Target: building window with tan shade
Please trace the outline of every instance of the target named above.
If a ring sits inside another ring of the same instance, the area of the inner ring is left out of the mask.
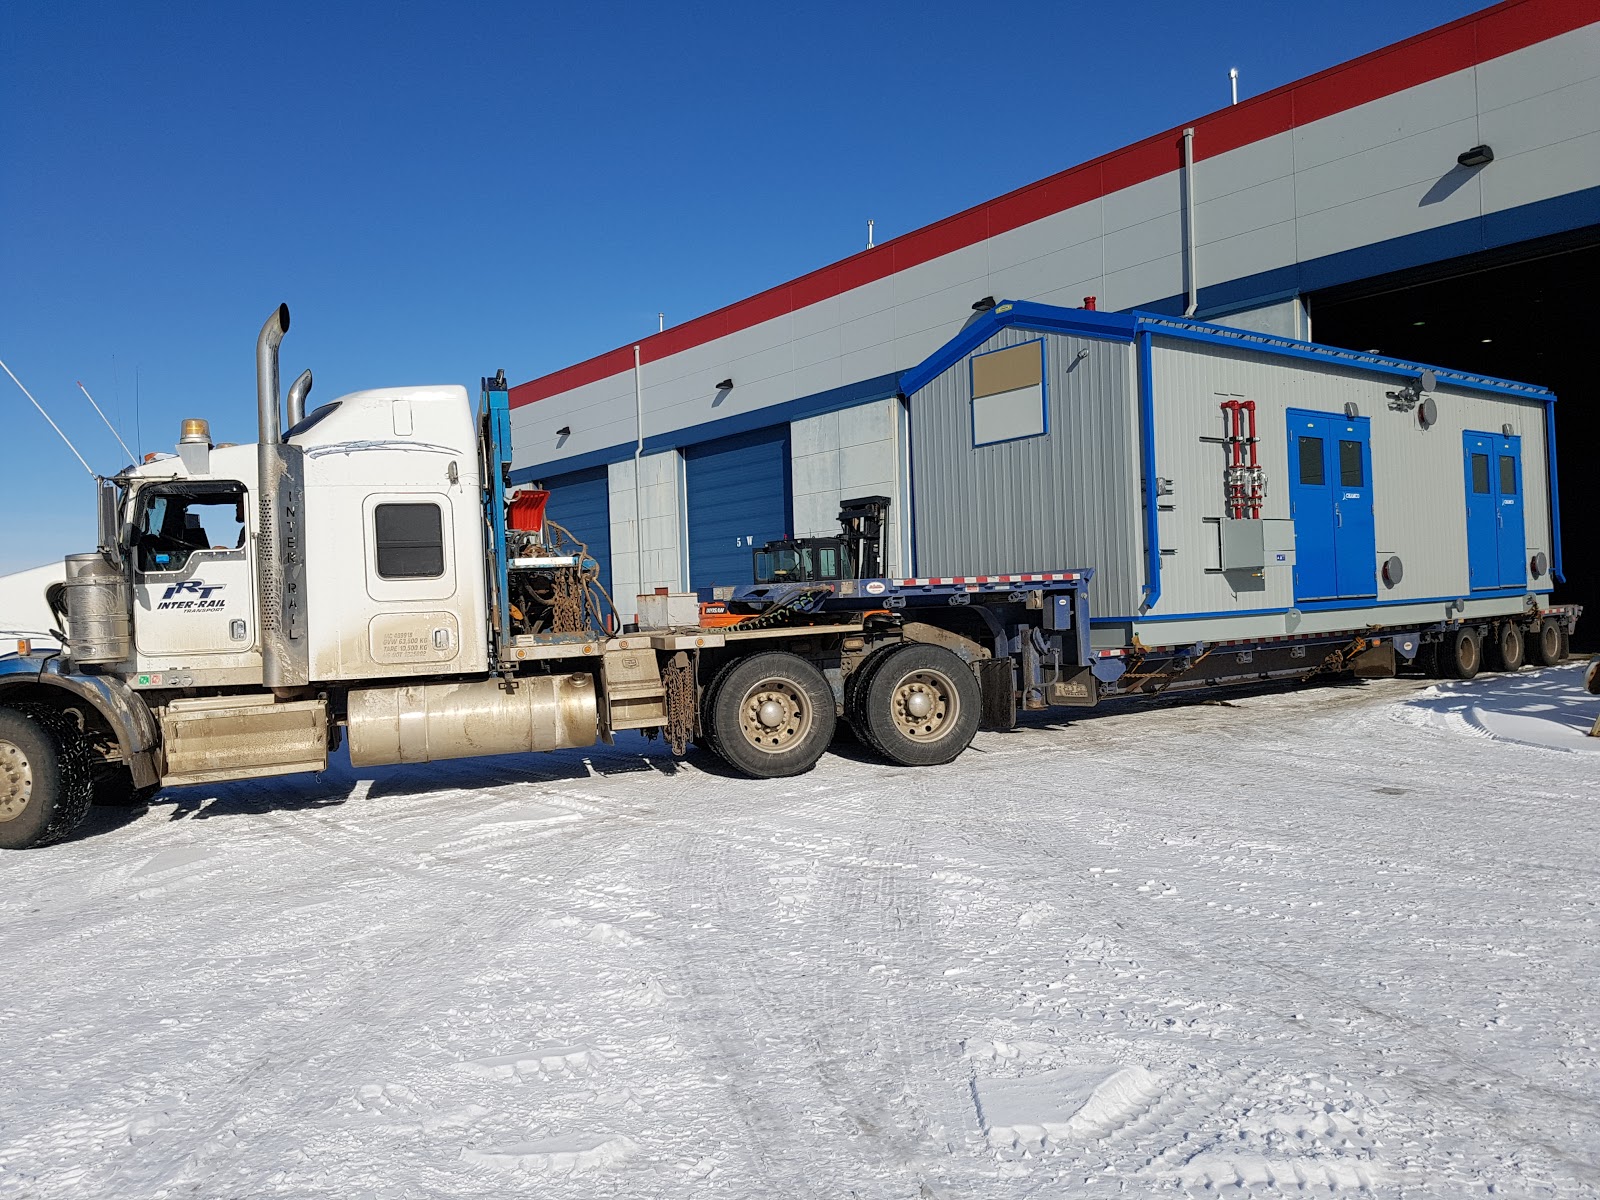
[[[1048,432],[1044,372],[1044,341],[1039,339],[1018,345],[974,355],[970,360],[973,446],[978,446],[1043,435]]]

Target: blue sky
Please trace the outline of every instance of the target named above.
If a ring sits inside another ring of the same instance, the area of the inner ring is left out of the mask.
[[[139,449],[171,449],[181,416],[208,416],[217,441],[254,439],[253,338],[275,303],[288,300],[295,319],[284,349],[285,380],[312,366],[316,401],[370,385],[476,381],[500,366],[517,383],[655,330],[658,310],[673,324],[859,250],[871,216],[879,242],[1227,103],[1229,66],[1240,68],[1242,99],[1481,8],[1443,0],[1345,0],[1324,6],[1241,0],[1228,6],[902,3],[281,4],[277,6],[8,2],[0,38],[0,355],[107,474],[125,459],[73,385],[80,378],[134,443],[136,390]],[[0,375],[0,427],[10,454],[0,477],[0,573],[40,564],[94,544],[90,479],[9,380]]]

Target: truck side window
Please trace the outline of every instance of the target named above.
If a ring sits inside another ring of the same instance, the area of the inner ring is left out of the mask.
[[[166,572],[182,570],[196,551],[230,551],[243,547],[246,531],[243,508],[244,492],[209,484],[206,491],[198,494],[179,492],[156,495],[146,499],[136,532],[137,567],[143,572]]]
[[[380,577],[387,579],[436,578],[444,574],[444,552],[441,508],[435,503],[383,503],[373,509],[377,572]]]

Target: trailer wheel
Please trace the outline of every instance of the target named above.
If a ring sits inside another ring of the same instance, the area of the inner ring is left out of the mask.
[[[1545,618],[1541,623],[1533,643],[1533,660],[1542,666],[1555,666],[1564,660],[1565,652],[1563,632],[1559,623],[1551,618]]]
[[[1444,676],[1460,680],[1470,680],[1478,674],[1482,665],[1482,648],[1480,639],[1475,630],[1464,628],[1459,630],[1440,647],[1440,665]]]
[[[731,767],[754,778],[786,777],[810,771],[832,740],[837,720],[833,691],[819,669],[795,655],[781,652],[764,652],[736,662],[718,676],[708,704],[712,747]]]
[[[88,752],[74,723],[53,710],[35,707],[26,711],[0,708],[0,849],[23,849],[60,840],[77,828],[89,809],[92,791]]]
[[[954,653],[941,647],[914,643],[897,648],[878,664],[859,692],[859,733],[888,760],[903,766],[937,765],[950,762],[966,749],[979,727],[982,705],[981,689],[970,667]]]
[[[1489,642],[1488,664],[1490,671],[1517,672],[1525,663],[1525,647],[1524,636],[1520,626],[1508,620],[1497,628]]]

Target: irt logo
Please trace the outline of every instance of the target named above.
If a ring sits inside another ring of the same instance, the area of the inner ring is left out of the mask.
[[[212,593],[221,589],[227,585],[209,585],[200,580],[180,581],[167,587],[162,596],[162,600],[169,600],[180,594],[186,593],[198,595],[201,600],[208,599]]]

